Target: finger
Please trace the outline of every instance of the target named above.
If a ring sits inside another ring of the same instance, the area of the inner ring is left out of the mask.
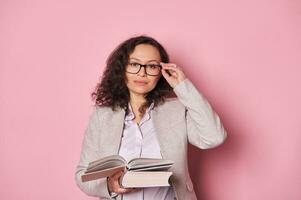
[[[169,68],[165,67],[161,69],[164,71],[165,71],[170,74],[173,73],[177,73],[178,72],[176,68]]]
[[[123,170],[121,171],[119,171],[115,173],[108,178],[112,179],[117,179],[123,174]]]
[[[168,70],[172,76],[174,76],[178,77],[180,74],[180,76],[184,76],[184,71],[180,68],[179,67],[165,66],[166,67],[162,67],[163,72],[164,70]]]
[[[167,66],[168,67],[179,67],[174,63],[162,63],[161,61],[160,65],[163,67]]]
[[[122,188],[120,188],[120,187],[116,189],[116,193],[121,194],[127,193],[130,191],[128,189]]]
[[[179,72],[175,70],[171,69],[162,69],[162,74],[167,74],[168,77],[177,77]]]
[[[117,194],[121,194],[128,193],[134,191],[134,189],[132,188],[122,188],[119,182],[119,176],[117,179],[116,177],[123,173],[122,171],[117,173],[116,172],[115,177],[116,179],[111,180],[113,181],[113,188],[114,192],[119,193]]]
[[[139,189],[131,188],[126,188],[126,189],[125,193],[129,193],[137,191]]]
[[[121,187],[117,188],[117,189],[116,193],[123,194],[137,191],[139,189],[133,188],[124,188]]]
[[[161,68],[164,70],[168,70],[170,72],[177,72],[182,71],[177,67],[170,66],[166,66]]]
[[[172,76],[176,78],[178,77],[178,73],[176,72],[172,72]]]
[[[168,63],[160,62],[160,65],[163,66],[176,66],[176,64],[174,63]]]
[[[117,179],[113,180],[113,185],[112,183],[113,187],[113,192],[120,194],[127,193],[127,189],[126,188],[122,188],[119,183],[119,181],[120,180]]]
[[[178,66],[174,65],[163,65],[162,68],[167,69],[171,69],[175,70],[180,69]]]
[[[165,76],[163,77],[167,79],[171,76],[172,76],[170,72],[169,74],[166,70],[162,69],[161,71],[163,76]]]

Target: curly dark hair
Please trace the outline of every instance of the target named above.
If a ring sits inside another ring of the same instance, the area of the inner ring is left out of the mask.
[[[158,49],[160,54],[161,62],[169,63],[169,58],[168,54],[162,45],[157,41],[154,38],[144,35],[134,37],[130,38],[118,45],[114,50],[109,56],[106,61],[106,68],[103,74],[101,82],[97,84],[95,89],[91,95],[92,100],[95,101],[95,105],[102,106],[106,106],[111,107],[114,112],[118,107],[126,110],[126,113],[128,113],[128,103],[130,99],[129,91],[126,85],[125,78],[125,68],[129,60],[129,56],[134,50],[137,45],[142,44],[148,44],[153,46]],[[139,112],[143,114],[148,106],[149,107],[152,102],[154,102],[154,106],[164,103],[165,99],[170,96],[173,97],[175,96],[171,87],[167,82],[163,76],[161,76],[154,89],[145,95],[146,101],[139,109]]]

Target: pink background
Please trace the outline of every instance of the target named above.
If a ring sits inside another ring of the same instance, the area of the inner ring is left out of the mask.
[[[2,0],[0,4],[0,160],[0,199],[6,200],[23,199],[37,200],[70,199],[95,199],[85,195],[75,186],[74,173],[79,157],[82,139],[91,109],[90,93],[98,81],[108,55],[120,42],[134,35],[147,34],[156,38],[165,46],[171,57],[171,61],[182,67],[187,75],[207,98],[220,116],[229,134],[226,143],[216,149],[200,151],[191,146],[189,157],[191,174],[199,199],[210,200],[284,200],[301,200],[301,162],[300,158],[301,124],[300,60],[301,40],[300,36],[301,4],[296,0],[265,0],[231,1],[214,0],[176,1],[102,1],[98,0],[78,1],[71,0],[47,1],[33,1]]]

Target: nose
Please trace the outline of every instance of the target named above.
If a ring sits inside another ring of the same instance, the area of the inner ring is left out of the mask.
[[[146,76],[146,66],[141,65],[139,72],[138,70],[138,75],[144,77],[142,76]]]

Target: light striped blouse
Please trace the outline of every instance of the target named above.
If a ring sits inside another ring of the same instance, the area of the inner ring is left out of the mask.
[[[153,158],[163,158],[160,152],[160,148],[156,134],[152,121],[150,112],[151,112],[154,105],[154,102],[147,109],[139,124],[134,122],[135,115],[132,110],[130,103],[129,104],[129,114],[125,116],[124,123],[124,127],[119,151],[119,155],[123,157],[128,161],[134,158],[142,157]],[[140,189],[134,192],[129,193],[122,195],[122,200],[170,200],[174,199],[174,192],[172,186],[168,187],[156,187]]]

